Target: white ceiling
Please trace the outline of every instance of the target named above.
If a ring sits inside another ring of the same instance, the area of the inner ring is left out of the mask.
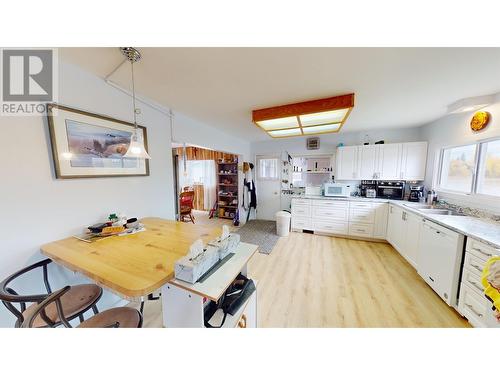
[[[465,97],[489,94],[500,91],[500,48],[203,48],[139,48],[144,58],[135,66],[137,93],[233,135],[253,141],[272,139],[251,123],[251,110],[256,109],[354,92],[356,96],[355,107],[341,132],[346,132],[419,126],[445,115],[447,105]],[[124,59],[117,48],[61,48],[59,52],[62,59],[78,65],[101,77],[107,75]],[[130,87],[130,68],[127,63],[111,77],[113,81],[125,87]]]

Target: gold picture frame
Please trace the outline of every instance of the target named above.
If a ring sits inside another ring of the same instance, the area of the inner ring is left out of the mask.
[[[52,103],[47,105],[47,117],[56,179],[111,177],[149,176],[149,159],[123,158],[135,128],[133,123]],[[147,151],[147,129],[143,126],[138,126],[137,131],[138,138],[142,140]]]

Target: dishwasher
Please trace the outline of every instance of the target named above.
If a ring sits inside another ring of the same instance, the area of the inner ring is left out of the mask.
[[[423,218],[417,265],[417,271],[419,274],[447,304],[455,308],[458,308],[458,295],[464,246],[464,236],[458,233]]]

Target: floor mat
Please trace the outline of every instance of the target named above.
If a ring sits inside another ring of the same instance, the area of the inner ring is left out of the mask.
[[[240,235],[240,241],[257,245],[259,252],[265,254],[270,254],[280,237],[276,233],[276,221],[256,220],[250,220],[236,232]]]

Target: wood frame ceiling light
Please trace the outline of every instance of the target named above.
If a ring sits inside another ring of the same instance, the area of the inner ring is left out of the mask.
[[[273,138],[284,138],[298,136],[331,133],[335,133],[339,132],[354,107],[354,93],[344,95],[309,101],[261,109],[252,111],[252,122]]]

